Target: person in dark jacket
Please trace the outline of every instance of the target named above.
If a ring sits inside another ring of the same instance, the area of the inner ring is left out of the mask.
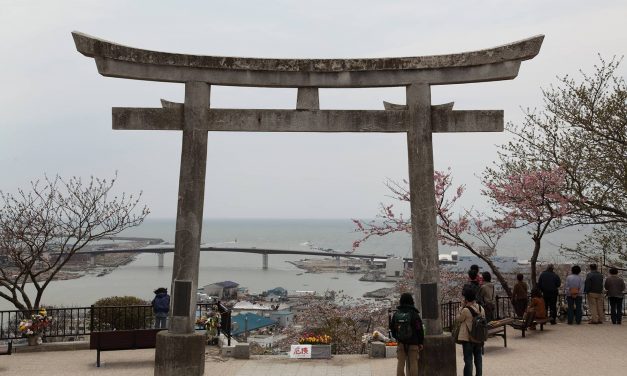
[[[618,276],[618,270],[612,267],[609,271],[610,275],[605,281],[604,286],[607,291],[607,294],[610,306],[610,311],[612,324],[616,324],[620,325],[622,322],[622,312],[625,284],[623,278]]]
[[[605,319],[604,305],[603,288],[603,276],[597,269],[597,264],[590,264],[589,267],[590,271],[585,278],[584,291],[587,295],[587,299],[591,316],[590,324],[602,324]]]
[[[462,291],[466,288],[470,288],[475,292],[475,296],[478,296],[481,287],[481,283],[479,281],[479,275],[476,269],[472,268],[468,271],[468,282],[463,285],[465,286],[462,286]]]
[[[561,285],[561,279],[554,271],[554,264],[549,264],[546,270],[540,274],[537,285],[542,293],[546,309],[549,314],[551,325],[556,325],[557,309],[557,303],[559,292],[559,288]]]
[[[155,296],[151,303],[155,317],[155,328],[167,328],[167,319],[169,311],[170,301],[170,297],[167,293],[167,289],[162,287],[154,290]]]
[[[418,364],[419,352],[423,349],[424,335],[421,318],[418,311],[415,307],[413,298],[410,293],[403,293],[400,298],[399,306],[390,321],[389,326],[392,336],[398,341],[397,352],[397,376],[405,376],[405,367],[408,371],[407,376],[418,376]],[[409,316],[409,323],[411,329],[411,335],[405,339],[401,338],[407,335],[400,332],[406,330],[402,321]]]
[[[517,276],[517,281],[513,288],[512,299],[512,303],[516,314],[518,318],[522,318],[524,314],[528,304],[528,285],[523,281],[524,275],[520,273]]]

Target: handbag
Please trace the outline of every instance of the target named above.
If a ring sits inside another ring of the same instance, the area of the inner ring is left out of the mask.
[[[577,287],[571,287],[569,290],[570,297],[573,298],[577,298],[579,294],[580,289]]]

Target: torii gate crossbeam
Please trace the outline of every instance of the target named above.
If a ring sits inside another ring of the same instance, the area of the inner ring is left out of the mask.
[[[113,108],[113,129],[181,130],[183,134],[172,285],[173,299],[170,332],[158,335],[155,375],[191,374],[200,375],[204,372],[204,348],[193,335],[195,293],[198,281],[198,260],[203,210],[208,131],[279,132],[405,132],[407,136],[411,201],[412,241],[416,301],[422,313],[427,335],[424,352],[420,357],[420,374],[455,375],[455,349],[451,337],[442,334],[438,305],[438,256],[434,194],[432,132],[490,132],[503,130],[503,111],[454,111],[452,104],[432,106],[430,86],[514,79],[517,75],[522,62],[538,55],[544,36],[538,36],[490,49],[446,55],[414,57],[362,59],[264,59],[176,54],[132,48],[74,32],[73,36],[77,50],[84,55],[94,58],[99,73],[106,76],[142,80],[185,83],[185,102],[181,104],[164,101],[161,108]],[[295,110],[249,110],[213,109],[209,107],[210,85],[299,88]],[[353,88],[406,86],[406,106],[386,104],[386,111],[319,110],[318,88]]]

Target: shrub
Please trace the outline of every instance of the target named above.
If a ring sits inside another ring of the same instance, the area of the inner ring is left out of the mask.
[[[114,297],[101,298],[94,303],[93,318],[92,316],[93,324],[92,331],[123,330],[151,328],[153,320],[152,308],[149,302],[140,298],[131,296],[112,296]]]

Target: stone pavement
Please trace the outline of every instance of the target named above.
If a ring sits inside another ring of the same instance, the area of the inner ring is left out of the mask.
[[[528,332],[527,337],[522,339],[520,332],[508,329],[508,348],[503,348],[503,341],[499,338],[490,339],[486,344],[484,359],[484,375],[510,376],[544,374],[559,376],[621,375],[627,371],[627,325],[614,326],[607,323],[603,325],[589,325],[585,322],[578,326],[559,325],[545,327],[545,331]],[[96,351],[78,350],[53,352],[19,353],[0,357],[0,376],[43,375],[47,376],[68,375],[153,375],[154,350],[115,351],[101,353],[103,365],[100,369],[95,367]],[[221,358],[211,351],[207,356],[205,375],[230,376],[273,376],[296,375],[319,376],[391,376],[395,375],[396,359],[372,359],[359,355],[336,356],[330,360],[292,360],[282,356],[256,356],[249,360],[236,360],[229,358]],[[457,346],[458,375],[462,374],[463,363],[460,346]]]

